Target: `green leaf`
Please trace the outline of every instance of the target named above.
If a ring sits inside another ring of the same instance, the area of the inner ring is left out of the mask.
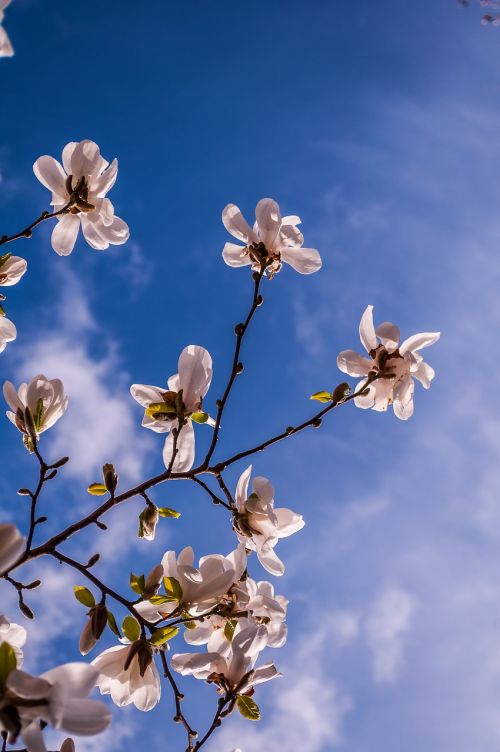
[[[104,484],[98,483],[93,483],[88,486],[87,491],[90,494],[96,496],[101,496],[107,494],[108,490]]]
[[[148,417],[156,418],[160,418],[163,416],[176,415],[176,407],[172,404],[164,402],[159,403],[152,403],[147,407],[145,412]]]
[[[131,642],[135,642],[140,636],[141,632],[140,626],[136,619],[132,616],[128,616],[124,618],[122,625],[122,630],[124,634]]]
[[[42,424],[43,418],[44,406],[43,399],[39,398],[37,402],[35,412],[33,416],[35,427],[38,431],[40,429]]]
[[[139,595],[143,594],[145,587],[145,578],[143,574],[139,575],[135,575],[134,573],[130,573],[130,586],[133,591]]]
[[[154,605],[161,605],[167,603],[169,603],[175,600],[174,598],[160,595],[154,595],[148,600]]]
[[[168,627],[160,628],[154,631],[149,639],[150,645],[158,646],[163,644],[177,635],[180,630],[176,627]]]
[[[196,412],[191,415],[191,419],[195,422],[199,424],[203,424],[206,423],[209,417],[208,413],[204,412]]]
[[[107,615],[107,619],[108,625],[111,630],[117,637],[121,638],[121,634],[117,625],[117,623],[114,615],[112,612],[108,611]]]
[[[93,608],[96,605],[94,596],[86,587],[82,586],[74,586],[74,594],[77,600],[83,605],[89,608]]]
[[[230,643],[232,640],[237,623],[237,619],[232,619],[227,621],[225,626],[224,629],[224,636]]]
[[[258,706],[252,698],[245,695],[239,695],[237,699],[237,705],[238,709],[242,716],[249,720],[256,721],[260,720],[260,711]]]
[[[0,646],[0,689],[2,692],[5,688],[7,679],[9,675],[17,666],[16,656],[14,650],[10,644],[4,641]]]
[[[168,597],[176,601],[181,601],[183,593],[180,583],[174,578],[168,577],[163,577],[164,586],[165,590]]]
[[[182,515],[181,514],[175,510],[167,507],[158,507],[157,510],[160,517],[169,518],[178,518]]]
[[[309,399],[318,401],[321,403],[327,403],[331,401],[332,400],[332,396],[330,392],[324,391],[320,391],[310,396],[312,397]]]

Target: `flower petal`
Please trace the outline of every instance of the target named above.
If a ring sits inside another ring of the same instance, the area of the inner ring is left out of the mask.
[[[398,346],[400,339],[400,331],[397,326],[390,322],[384,322],[376,328],[376,334],[386,349],[390,352],[394,351]]]
[[[235,268],[250,265],[253,263],[248,253],[245,253],[245,247],[229,242],[227,242],[224,246],[222,253],[223,258],[226,264]]]
[[[422,333],[413,335],[406,339],[401,345],[399,349],[401,355],[403,355],[407,352],[414,352],[431,345],[438,341],[440,337],[440,332],[433,332],[429,333]]]
[[[212,359],[208,351],[202,347],[195,345],[188,345],[182,352],[180,356],[178,365],[179,371],[179,381],[180,387],[183,391],[183,401],[188,411],[192,412],[199,409],[201,401],[208,391],[212,377]]]
[[[280,251],[281,260],[289,264],[298,272],[302,274],[311,274],[321,269],[322,265],[321,257],[319,253],[316,249],[303,247],[297,248],[281,246]]]
[[[57,223],[53,230],[51,240],[54,251],[60,255],[65,256],[71,254],[74,248],[80,227],[80,219],[79,215],[67,214],[58,219]]]
[[[279,206],[276,201],[270,198],[264,198],[259,201],[255,209],[255,213],[259,231],[259,237],[268,250],[273,250],[275,241],[278,235],[281,225],[281,216]]]
[[[359,331],[361,341],[367,352],[369,352],[377,347],[378,343],[373,323],[373,305],[368,305],[363,314],[360,322]]]
[[[178,435],[176,456],[172,468],[172,472],[186,472],[192,468],[195,458],[195,437],[192,423],[189,419],[187,424],[183,426]],[[174,437],[172,431],[166,439],[163,451],[163,460],[166,468],[169,468],[172,456],[174,443]]]
[[[337,358],[337,365],[340,370],[349,375],[358,377],[361,376],[366,376],[372,368],[373,362],[365,357],[360,355],[352,350],[345,350],[340,353]]]
[[[239,240],[247,244],[257,243],[259,240],[244,218],[239,207],[233,204],[229,204],[223,209],[222,216],[222,221],[228,232]]]
[[[63,198],[67,196],[66,185],[67,176],[59,162],[50,156],[44,155],[37,159],[32,167],[35,175],[42,184],[52,192]]]

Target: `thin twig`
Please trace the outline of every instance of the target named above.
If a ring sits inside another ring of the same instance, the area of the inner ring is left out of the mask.
[[[51,218],[55,218],[68,212],[70,204],[66,204],[62,209],[52,213],[45,211],[33,222],[23,230],[11,236],[3,235],[0,239],[0,246],[22,238],[31,238],[33,229],[43,222]]]

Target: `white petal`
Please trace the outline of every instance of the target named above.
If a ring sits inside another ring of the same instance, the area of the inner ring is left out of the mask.
[[[373,323],[373,305],[368,305],[363,314],[360,322],[359,331],[361,341],[368,353],[369,352],[378,346],[376,335]]]
[[[118,171],[118,162],[115,158],[112,163],[92,182],[91,189],[92,193],[99,197],[104,197],[108,191],[112,188],[116,180]]]
[[[133,384],[130,388],[131,395],[139,404],[145,408],[149,407],[149,405],[165,401],[164,400],[164,393],[166,390],[156,386],[139,384]]]
[[[295,248],[282,246],[280,249],[281,260],[289,264],[298,272],[302,274],[310,274],[318,271],[322,266],[321,256],[317,250],[312,248]]]
[[[93,141],[87,140],[83,140],[77,144],[71,156],[71,174],[77,177],[85,176],[87,177],[93,174],[100,164],[101,158],[99,148]]]
[[[188,345],[182,352],[180,356],[178,365],[179,371],[179,381],[180,387],[183,391],[183,401],[188,411],[193,411],[197,410],[202,399],[206,394],[209,388],[212,377],[212,359],[208,351],[202,347],[195,345]]]
[[[32,722],[21,730],[21,738],[23,741],[28,752],[47,752],[43,737],[42,731],[38,723]]]
[[[279,206],[273,199],[265,198],[259,201],[256,207],[255,212],[257,222],[259,230],[259,237],[268,250],[273,250],[274,244],[279,232],[281,224],[281,216]]]
[[[62,162],[64,169],[68,175],[72,174],[72,168],[71,161],[74,150],[78,146],[78,142],[70,142],[63,148],[62,155]]]
[[[287,508],[279,508],[274,510],[277,521],[277,533],[279,538],[282,538],[290,536],[304,527],[305,523],[302,515],[298,514]]]
[[[33,166],[34,173],[41,183],[52,192],[63,198],[67,196],[66,185],[65,185],[67,176],[59,162],[50,156],[44,155],[36,160]]]
[[[354,402],[357,407],[364,409],[369,409],[373,407],[375,400],[375,391],[374,384],[372,384],[364,390],[368,393],[364,394],[360,394],[354,398]],[[355,392],[358,392],[362,388],[366,381],[361,381],[356,385]]]
[[[222,222],[229,233],[246,244],[257,243],[258,241],[257,237],[244,218],[239,208],[233,204],[229,204],[223,209],[222,216]]]
[[[0,57],[11,57],[14,55],[14,51],[12,45],[8,36],[4,28],[0,25]]]
[[[340,370],[349,375],[358,377],[367,375],[373,366],[373,361],[359,354],[352,350],[345,350],[340,353],[337,358],[337,365]]]
[[[111,713],[104,703],[99,701],[86,699],[70,699],[65,703],[62,717],[60,721],[59,728],[63,729],[68,732],[80,735],[94,735],[102,732],[110,725],[112,718]]]
[[[429,365],[423,361],[421,361],[415,370],[411,372],[412,377],[417,379],[422,385],[425,389],[429,389],[432,381],[435,376],[435,372],[433,368]]]
[[[262,566],[270,573],[276,576],[284,575],[285,567],[283,563],[276,554],[272,548],[265,551],[259,550],[257,553],[258,558]]]
[[[87,664],[79,662],[73,662],[59,666],[48,671],[40,676],[51,684],[60,683],[64,688],[66,698],[80,698],[87,697],[95,685],[98,675],[98,670]]]
[[[172,468],[173,472],[186,472],[192,468],[195,458],[195,437],[192,423],[189,419],[187,424],[183,426],[178,435],[176,456]],[[174,441],[173,433],[171,432],[166,439],[163,451],[163,459],[166,469],[170,466],[173,451]]]
[[[53,249],[60,255],[65,256],[71,254],[74,248],[80,226],[80,219],[79,215],[67,214],[58,219],[57,223],[53,230],[51,240]]]
[[[222,253],[223,258],[226,264],[232,267],[240,267],[250,265],[253,263],[248,253],[245,253],[245,247],[229,242],[227,242],[224,246]]]
[[[399,349],[401,355],[403,355],[407,352],[412,352],[417,351],[438,341],[440,337],[440,332],[433,332],[429,333],[422,333],[413,335],[406,339],[401,345]]]
[[[400,331],[397,326],[389,322],[384,322],[376,328],[376,334],[386,349],[391,352],[397,348],[400,340]]]
[[[248,498],[248,491],[249,481],[251,476],[252,470],[252,465],[249,465],[243,472],[240,476],[237,484],[236,493],[236,499],[239,511],[243,511],[243,507],[244,503]]]

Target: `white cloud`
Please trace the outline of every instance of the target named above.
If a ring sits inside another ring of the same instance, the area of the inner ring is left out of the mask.
[[[410,593],[399,587],[393,586],[385,589],[377,598],[371,609],[365,624],[367,642],[372,654],[372,669],[375,682],[380,684],[393,683],[398,679],[403,663],[403,651],[405,638],[410,629],[416,606],[416,600]]]

